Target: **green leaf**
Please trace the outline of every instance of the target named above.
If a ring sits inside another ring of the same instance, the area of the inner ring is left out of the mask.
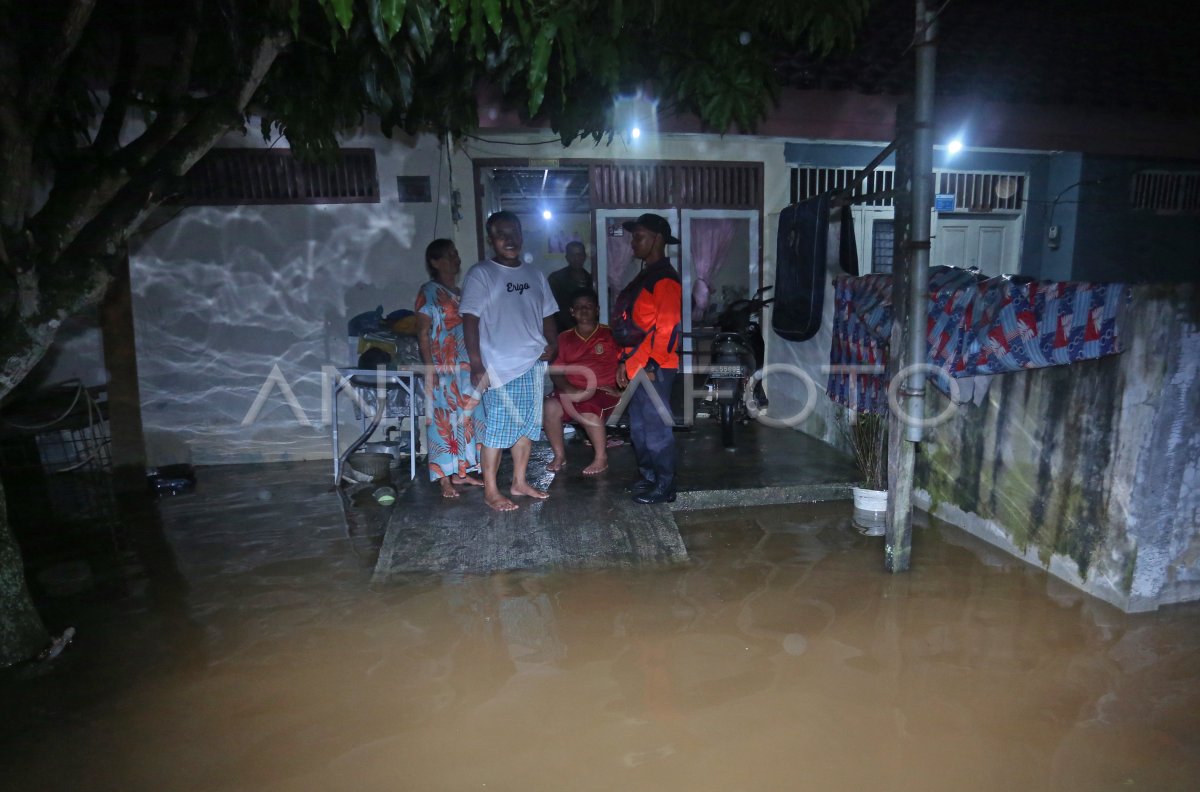
[[[575,77],[577,65],[576,60],[576,40],[573,27],[569,25],[559,28],[559,49],[563,62],[563,83],[565,88],[566,83]]]
[[[530,93],[528,106],[530,115],[536,114],[543,102],[548,73],[548,66],[553,44],[558,29],[554,22],[547,22],[535,39],[531,56],[527,83]]]
[[[390,42],[390,38],[385,27],[382,14],[381,0],[367,0],[368,12],[371,28],[375,38],[382,47],[387,49]]]
[[[511,0],[510,10],[512,17],[516,19],[519,36],[522,42],[529,42],[531,30],[529,16],[520,0]]]
[[[353,0],[327,0],[338,22],[344,31],[348,32],[351,23],[354,15]]]
[[[384,25],[387,31],[389,40],[402,29],[406,4],[405,0],[378,0],[380,7]]]
[[[471,8],[471,15],[470,38],[472,47],[477,60],[483,60],[485,55],[486,33],[482,0],[469,0]]]
[[[433,47],[435,36],[430,10],[425,2],[415,2],[411,7],[415,24],[412,39],[414,45],[421,57],[428,57]]]
[[[289,9],[289,16],[291,23],[293,35],[294,38],[299,38],[300,6],[300,0],[293,0]]]
[[[464,0],[450,0],[447,4],[449,12],[451,41],[457,43],[460,35],[466,23],[466,9],[464,5]]]
[[[502,28],[501,5],[500,0],[482,0],[482,3],[488,23],[494,34],[499,36]]]

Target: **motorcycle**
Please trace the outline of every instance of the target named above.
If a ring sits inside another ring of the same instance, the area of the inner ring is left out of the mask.
[[[716,402],[723,446],[731,449],[734,445],[734,424],[747,422],[757,410],[767,405],[767,398],[760,379],[754,374],[763,367],[765,347],[761,325],[761,309],[772,302],[774,298],[764,299],[763,294],[772,287],[762,287],[750,298],[733,301],[717,316],[712,330],[692,332],[693,338],[712,338],[707,376],[708,400]]]

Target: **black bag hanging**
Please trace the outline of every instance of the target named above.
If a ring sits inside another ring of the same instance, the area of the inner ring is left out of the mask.
[[[826,194],[787,207],[781,212],[777,232],[776,274],[772,315],[772,330],[787,341],[804,341],[813,337],[820,329],[827,268],[830,196]]]
[[[839,262],[843,271],[856,278],[859,274],[859,261],[853,223],[853,211],[849,204],[840,209],[840,233]]]

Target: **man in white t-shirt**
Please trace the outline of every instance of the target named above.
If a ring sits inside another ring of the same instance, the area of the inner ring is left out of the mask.
[[[463,320],[464,338],[470,362],[472,387],[481,394],[487,417],[481,464],[485,486],[485,501],[493,510],[510,511],[519,507],[498,490],[497,475],[502,450],[510,447],[514,465],[511,495],[545,499],[548,494],[527,483],[526,472],[533,442],[542,432],[542,409],[546,362],[556,355],[557,335],[554,317],[558,307],[544,274],[521,259],[523,239],[519,218],[512,212],[503,211],[492,214],[485,225],[494,256],[473,266],[464,280],[459,310]]]

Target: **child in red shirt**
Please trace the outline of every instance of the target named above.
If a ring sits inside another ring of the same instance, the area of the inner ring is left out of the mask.
[[[582,472],[586,475],[596,475],[608,469],[605,422],[620,400],[621,393],[615,384],[620,351],[608,327],[598,323],[599,314],[598,297],[594,291],[585,289],[576,293],[571,302],[570,312],[577,325],[559,335],[558,351],[549,372],[556,389],[544,405],[543,418],[544,430],[554,452],[554,458],[547,466],[547,471],[558,472],[566,466],[563,427],[564,419],[582,426],[594,450],[594,459]]]

